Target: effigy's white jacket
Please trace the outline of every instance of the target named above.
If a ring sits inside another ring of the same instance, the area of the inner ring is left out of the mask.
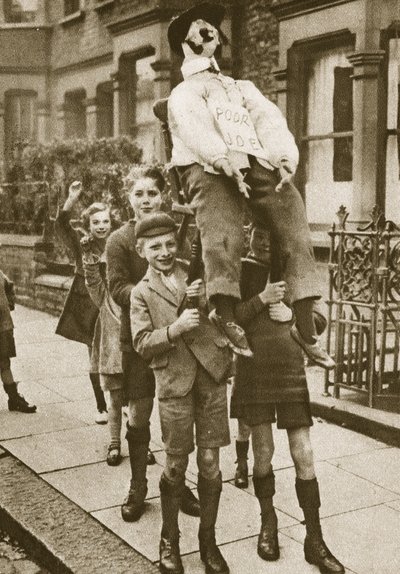
[[[209,104],[215,104],[226,102],[242,106],[248,111],[260,143],[267,154],[267,160],[259,159],[260,164],[269,169],[277,168],[282,160],[287,160],[294,174],[298,164],[299,154],[294,138],[287,126],[286,120],[277,106],[263,95],[251,81],[235,80],[220,73],[216,73],[207,69],[210,65],[210,59],[202,58],[181,67],[185,80],[173,89],[168,102],[168,119],[173,143],[172,164],[178,166],[188,165],[194,163],[200,163],[207,172],[216,173],[213,167],[215,160],[224,157],[230,158],[232,155],[216,125]],[[247,154],[238,160],[238,154],[234,152],[236,167],[248,167]]]

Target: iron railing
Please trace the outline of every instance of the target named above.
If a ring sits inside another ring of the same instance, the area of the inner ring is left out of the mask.
[[[336,363],[334,371],[325,374],[325,393],[329,395],[329,388],[333,386],[334,397],[339,398],[341,388],[346,389],[367,395],[368,405],[373,408],[381,398],[400,398],[400,228],[386,219],[375,207],[371,222],[363,228],[351,229],[347,227],[348,213],[342,205],[338,213],[340,224],[334,224],[330,232],[331,242],[329,268],[328,333],[327,342],[328,352],[334,356]]]

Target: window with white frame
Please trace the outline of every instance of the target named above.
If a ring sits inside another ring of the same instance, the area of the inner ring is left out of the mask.
[[[386,204],[385,209],[386,217],[397,222],[399,221],[400,205],[400,171],[399,167],[400,157],[400,100],[399,96],[400,88],[400,38],[394,38],[389,41],[388,68],[388,80],[387,84],[388,90],[387,113],[387,137],[386,160]]]
[[[11,90],[5,93],[4,127],[5,129],[5,145],[6,157],[10,158],[16,146],[23,145],[36,140],[37,136],[37,93],[33,91],[15,91]]]
[[[155,60],[155,56],[150,56],[136,60],[136,131],[139,144],[143,150],[143,157],[148,160],[154,158],[155,152],[155,129],[156,124],[155,117],[152,110],[155,98],[154,89],[154,81],[155,73],[151,66]]]
[[[112,137],[114,130],[113,126],[114,120],[113,115],[114,111],[113,104],[113,99],[114,99],[112,82],[105,82],[97,86],[96,93],[96,131],[97,137]]]
[[[64,99],[64,110],[65,132],[65,137],[70,138],[82,138],[86,137],[87,130],[86,109],[86,93],[83,89],[81,90],[72,91],[66,93]]]
[[[4,20],[7,23],[27,23],[36,21],[38,10],[38,0],[3,0],[3,4]]]
[[[306,185],[305,190],[308,217],[311,222],[323,224],[332,222],[340,205],[344,203],[351,211],[352,195],[353,104],[352,68],[346,57],[352,50],[351,46],[324,51],[317,54],[309,63],[307,83],[307,111],[306,130],[302,139],[307,149]]]
[[[126,54],[120,57],[119,74],[120,88],[119,92],[120,116],[120,131],[134,137],[143,151],[143,157],[144,161],[153,159],[155,154],[155,140],[158,127],[152,108],[155,99],[154,84],[155,73],[151,65],[156,60],[152,49],[146,49],[142,55],[132,54]]]

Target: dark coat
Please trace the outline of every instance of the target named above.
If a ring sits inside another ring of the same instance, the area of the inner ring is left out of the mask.
[[[10,310],[14,308],[13,284],[4,273],[0,269],[0,332],[4,332],[8,331],[13,330],[13,323],[11,315]]]
[[[70,223],[70,213],[66,211],[60,211],[56,219],[56,227],[58,234],[70,251],[75,261],[75,275],[70,289],[65,302],[63,310],[56,328],[56,333],[68,339],[83,343],[89,346],[92,345],[95,325],[99,311],[92,301],[85,285],[82,263],[82,256],[80,244],[80,235],[72,227]]]
[[[286,401],[299,401],[308,400],[308,393],[302,351],[292,338],[290,332],[291,322],[282,323],[270,320],[268,305],[264,305],[258,295],[264,289],[268,276],[269,269],[253,259],[245,259],[242,263],[242,271],[241,288],[242,302],[238,305],[236,310],[237,320],[245,330],[250,345],[255,356],[251,359],[239,356],[237,360],[235,381],[232,397],[232,405],[239,404],[259,404]]]
[[[139,256],[136,250],[135,220],[131,220],[112,233],[107,241],[106,248],[107,272],[110,293],[115,302],[121,307],[121,325],[120,338],[121,350],[127,352],[133,352],[132,339],[130,325],[130,296],[132,289],[144,276],[147,270],[147,261]]]

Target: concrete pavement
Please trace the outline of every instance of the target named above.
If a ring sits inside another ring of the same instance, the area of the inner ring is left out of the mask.
[[[13,362],[13,371],[23,393],[38,405],[38,413],[31,415],[7,412],[4,392],[0,396],[0,445],[30,469],[42,486],[49,485],[72,502],[87,519],[104,525],[111,540],[126,543],[152,562],[158,559],[158,539],[161,525],[158,485],[164,459],[156,411],[152,423],[152,448],[158,464],[148,469],[149,487],[147,510],[139,522],[127,525],[120,517],[120,505],[127,492],[129,481],[129,468],[126,445],[123,439],[123,463],[117,468],[108,467],[105,461],[108,438],[108,427],[94,424],[94,401],[87,373],[88,359],[85,347],[54,335],[56,319],[40,312],[18,306],[14,314],[18,357]],[[317,469],[322,495],[322,525],[327,543],[349,571],[358,574],[394,574],[400,572],[400,449],[315,417],[312,435]],[[277,487],[275,502],[279,519],[281,558],[277,563],[265,563],[255,554],[259,525],[259,510],[252,486],[243,491],[234,487],[235,456],[234,451],[235,426],[232,422],[232,445],[224,449],[221,456],[224,485],[218,523],[217,539],[230,565],[232,574],[317,574],[318,569],[306,563],[303,557],[302,544],[304,528],[294,489],[295,474],[284,431],[275,431],[276,449],[274,459]],[[186,574],[199,574],[204,572],[197,549],[197,520],[181,514],[181,547]],[[187,475],[189,487],[195,488],[197,473],[195,459],[192,455]],[[319,386],[323,391],[323,376],[317,369],[312,370],[313,394]],[[98,564],[92,573],[103,571]],[[83,567],[76,573],[91,572]],[[72,526],[65,522],[65,533]]]

